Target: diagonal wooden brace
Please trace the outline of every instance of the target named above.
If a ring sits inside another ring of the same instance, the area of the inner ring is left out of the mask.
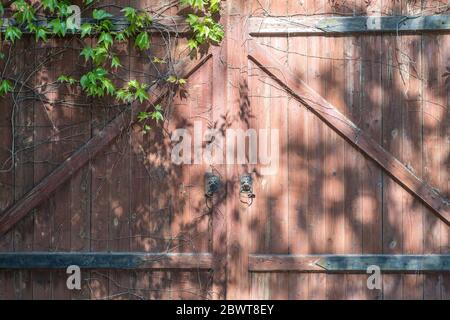
[[[298,99],[302,104],[313,112],[338,133],[346,139],[379,165],[399,183],[424,203],[443,221],[450,226],[450,200],[445,198],[417,176],[404,165],[395,157],[369,136],[349,119],[339,112],[339,110],[306,84],[286,67],[279,62],[278,59],[254,40],[251,39],[249,47],[249,58],[290,93]]]
[[[150,89],[151,95],[151,100],[145,105],[138,105],[131,116],[129,112],[122,112],[104,127],[99,133],[94,136],[39,183],[31,190],[0,215],[0,236],[4,235],[10,229],[33,209],[44,201],[64,183],[70,179],[72,175],[85,165],[107,146],[135,121],[139,111],[144,111],[151,106],[159,102],[168,92],[169,88],[160,88],[156,84]],[[205,63],[212,55],[208,54],[197,60],[192,60],[188,58],[175,65],[175,72],[179,78],[187,78]]]

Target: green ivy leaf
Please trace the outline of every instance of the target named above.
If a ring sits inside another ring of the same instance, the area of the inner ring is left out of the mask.
[[[148,120],[150,117],[150,113],[146,111],[142,111],[140,112],[139,112],[137,117],[139,122],[142,122]]]
[[[132,93],[127,90],[128,89],[123,89],[118,90],[116,94],[116,98],[124,102],[130,103],[133,101],[133,97]]]
[[[149,49],[150,45],[149,37],[148,33],[144,31],[145,32],[142,32],[136,37],[135,44],[140,50],[145,50]]]
[[[90,59],[94,60],[94,50],[90,47],[86,46],[81,52],[80,55],[84,57],[86,62]]]
[[[22,35],[22,31],[18,28],[14,26],[9,26],[6,28],[5,35],[5,40],[8,40],[14,43],[16,39],[17,40],[20,39]]]
[[[119,42],[122,42],[126,40],[126,37],[124,32],[118,32],[115,37],[115,40]]]
[[[122,66],[118,57],[117,56],[113,56],[111,60],[111,67],[113,68],[117,68]]]
[[[95,64],[98,65],[102,64],[108,58],[109,52],[108,54],[108,49],[102,46],[97,46],[97,47],[93,49],[94,53],[94,55],[93,59]]]
[[[42,4],[44,9],[48,9],[51,13],[55,13],[54,12],[58,7],[58,1],[56,0],[42,0]]]
[[[137,13],[136,9],[135,9],[131,7],[126,7],[120,11],[123,12],[124,12],[124,15],[130,23],[132,21],[135,19],[136,19]]]
[[[109,13],[104,10],[100,9],[94,9],[92,15],[94,19],[99,20],[107,19],[108,18],[113,17],[113,15]]]
[[[189,39],[188,42],[188,47],[192,50],[194,50],[198,48],[198,41],[197,43],[196,39]]]
[[[91,35],[91,34],[93,30],[93,25],[89,23],[83,23],[81,26],[81,38],[83,38],[87,36],[87,35]]]
[[[47,31],[45,27],[40,26],[36,28],[35,33],[35,39],[37,43],[40,39],[44,41],[45,43],[47,40]]]
[[[186,23],[187,22],[189,23],[191,27],[198,23],[199,19],[199,17],[193,14],[188,14],[186,19]]]
[[[220,11],[220,0],[210,0],[209,9],[211,13],[215,13]]]
[[[18,0],[13,2],[16,8],[16,10],[13,16],[20,24],[27,23],[32,23],[35,19],[35,11],[34,7],[33,7],[24,0]]]
[[[103,97],[106,93],[110,95],[114,95],[116,90],[116,89],[111,80],[107,77],[108,73],[103,67],[99,67],[95,69],[82,76],[80,80],[80,84],[83,90],[87,92],[88,96]]]
[[[102,20],[98,26],[98,27],[100,31],[104,31],[109,32],[113,28],[113,24],[111,20],[107,19],[106,20]]]
[[[104,48],[109,48],[113,43],[113,39],[110,33],[103,32],[100,36],[99,40],[98,41],[99,44],[102,44],[106,47]]]
[[[210,39],[214,42],[219,43],[221,42],[224,36],[224,33],[223,26],[222,26],[218,24],[214,24],[209,35],[209,39]]]
[[[152,112],[151,117],[154,120],[158,123],[164,120],[164,117],[161,111],[162,109],[160,105],[156,105],[158,106],[155,106],[155,111]]]
[[[206,3],[206,1],[204,0],[182,0],[179,2],[183,5],[188,5],[194,8],[199,10],[203,10]]]
[[[69,83],[71,85],[75,84],[77,81],[73,77],[65,75],[62,75],[58,77],[57,81],[61,83]]]
[[[139,100],[141,104],[144,101],[149,99],[148,93],[145,90],[145,88],[141,87],[137,89],[135,95],[135,99]]]
[[[104,78],[105,79],[101,79],[102,87],[108,94],[113,95],[116,89],[115,88],[115,87],[110,79]]]
[[[109,73],[103,68],[99,67],[100,68],[96,68],[94,71],[95,76],[100,77],[98,78],[104,77]]]
[[[66,22],[64,21],[62,21],[58,18],[57,18],[50,21],[49,24],[51,26],[52,30],[53,33],[59,36],[63,37],[65,36],[67,31]]]
[[[12,91],[14,89],[9,81],[10,80],[5,79],[1,81],[0,88],[0,96],[5,96],[7,93]]]

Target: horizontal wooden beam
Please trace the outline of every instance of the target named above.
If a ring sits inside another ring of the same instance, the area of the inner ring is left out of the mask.
[[[450,15],[430,15],[428,16],[349,16],[327,17],[255,17],[249,18],[249,33],[253,36],[273,36],[302,35],[317,34],[321,35],[330,34],[374,33],[397,32],[404,32],[411,33],[429,31],[450,31]]]
[[[208,253],[153,253],[131,252],[6,252],[0,253],[0,269],[64,269],[71,265],[76,265],[81,268],[92,269],[211,269],[213,261],[212,255]]]
[[[187,22],[185,17],[179,16],[162,16],[153,18],[153,23],[147,29],[148,32],[153,33],[170,33],[183,34],[189,32],[190,28]],[[119,17],[121,18],[112,18],[113,26],[113,31],[121,31],[130,25],[126,19]],[[0,28],[0,32],[4,32],[9,25],[15,25],[14,19],[10,18],[11,19],[0,19],[3,23]],[[39,20],[34,23],[39,26],[43,26],[48,27],[48,20]],[[81,18],[81,24],[86,23],[95,23],[95,20],[91,18]],[[28,29],[24,27],[21,31],[26,34],[31,33]],[[80,30],[73,32],[69,29],[67,33],[68,34],[80,33]]]
[[[258,254],[252,254],[249,258],[249,270],[253,272],[285,272],[289,271],[308,272],[344,272],[365,273],[368,267],[372,265],[378,266],[382,272],[402,272],[406,273],[421,272],[450,272],[450,255],[385,255],[381,254],[365,255],[280,255]]]
[[[103,149],[118,137],[122,131],[136,121],[139,111],[145,111],[151,106],[159,102],[167,93],[169,89],[167,86],[161,87],[155,85],[149,89],[150,97],[150,101],[145,104],[139,104],[133,107],[133,115],[125,111],[118,115],[99,132],[88,141],[20,199],[7,209],[0,216],[0,236],[4,235],[10,229],[33,209],[47,199],[64,183],[70,179],[72,175],[85,165],[99,153]],[[207,61],[211,57],[211,53],[198,60],[192,60],[187,58],[174,66],[176,75],[181,78],[187,78]]]
[[[279,62],[277,58],[266,49],[256,43],[256,40],[250,40],[249,58],[290,93],[298,99],[304,106],[308,108],[338,133],[346,139],[378,164],[396,180],[400,184],[424,203],[443,221],[450,226],[450,200],[441,195],[434,189],[418,177],[396,158],[349,119],[339,112],[339,110],[306,84],[303,81],[300,77],[292,73],[291,70]]]

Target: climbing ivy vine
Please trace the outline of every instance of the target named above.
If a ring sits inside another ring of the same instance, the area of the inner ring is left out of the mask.
[[[58,76],[57,82],[63,85],[72,86],[79,86],[86,95],[95,98],[113,97],[117,101],[124,104],[143,103],[149,99],[151,94],[150,88],[153,83],[143,83],[134,78],[119,85],[114,81],[112,76],[122,66],[122,62],[115,48],[114,44],[127,43],[132,44],[141,54],[149,56],[152,43],[149,28],[153,27],[154,18],[148,11],[132,7],[126,7],[120,10],[121,17],[114,16],[105,6],[95,7],[97,0],[83,0],[83,12],[90,11],[90,18],[77,27],[69,21],[75,12],[71,8],[73,3],[69,0],[49,0],[35,1],[17,0],[0,3],[0,26],[2,31],[0,35],[1,50],[0,59],[5,59],[5,42],[12,45],[23,38],[24,33],[32,33],[36,42],[46,42],[51,38],[61,38],[71,35],[77,35],[81,39],[90,38],[91,42],[83,41],[83,47],[80,53],[88,67],[85,73],[78,78],[71,75],[62,74]],[[205,44],[219,44],[224,36],[223,26],[219,22],[220,0],[180,0],[180,5],[188,8],[186,16],[186,21],[191,30],[188,41],[188,46],[191,53],[197,50]],[[149,129],[148,120],[158,122],[163,120],[162,106],[156,105],[151,112],[141,112],[137,118],[143,123],[144,132]],[[14,91],[14,80],[8,79],[3,73],[0,83],[0,96],[4,96]],[[170,85],[182,86],[187,82],[173,74],[168,74],[164,80]],[[150,61],[155,64],[162,65],[169,63],[163,57],[152,56]],[[116,26],[118,20],[126,22],[120,29]]]

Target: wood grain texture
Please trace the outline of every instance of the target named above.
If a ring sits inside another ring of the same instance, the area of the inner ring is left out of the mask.
[[[11,207],[3,213],[0,222],[0,234],[3,234],[24,217],[28,212],[50,196],[59,186],[67,180],[90,160],[96,156],[101,150],[107,146],[126,128],[133,122],[137,114],[137,110],[132,120],[126,113],[121,113],[102,130],[85,144],[38,184]],[[182,78],[186,78],[195,70],[211,57],[211,55],[207,55],[199,61],[188,60],[178,65],[179,74]],[[165,95],[167,89],[162,89],[155,87],[147,108],[156,103]]]
[[[427,204],[445,223],[450,224],[450,213],[448,200],[421,180],[418,177],[391,154],[373,140],[352,122],[344,116],[332,105],[316,92],[310,88],[272,57],[265,52],[263,48],[255,42],[251,42],[250,46],[251,48],[249,57],[269,74],[287,88],[307,106],[313,110],[319,117],[336,130],[393,176],[401,184]]]
[[[416,16],[412,15],[384,16],[352,16],[346,17],[336,15],[331,17],[293,17],[287,16],[265,17],[253,17],[249,19],[249,33],[253,36],[276,36],[323,35],[349,34],[362,33],[386,33],[393,32],[406,33],[411,33],[445,31],[450,30],[450,17],[447,15],[438,15]]]

